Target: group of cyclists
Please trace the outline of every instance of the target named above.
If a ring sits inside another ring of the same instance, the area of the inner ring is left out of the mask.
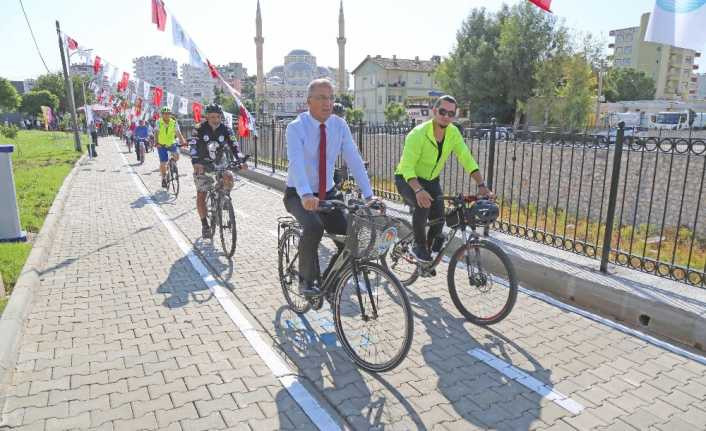
[[[301,113],[287,126],[286,133],[288,165],[287,186],[283,199],[284,207],[302,227],[302,237],[299,247],[299,291],[306,296],[318,294],[316,266],[318,247],[324,233],[345,235],[347,226],[347,219],[341,210],[322,212],[317,211],[320,201],[337,198],[334,180],[335,161],[342,156],[359,187],[366,203],[380,205],[381,201],[373,193],[367,171],[340,106],[336,106],[332,83],[325,79],[315,79],[308,85],[307,96],[308,111]],[[413,210],[412,221],[415,243],[411,253],[421,262],[432,261],[431,253],[438,253],[443,240],[440,224],[426,229],[427,221],[444,216],[440,173],[452,152],[477,185],[479,195],[494,198],[493,193],[485,183],[477,163],[465,143],[459,130],[453,123],[458,111],[458,104],[452,96],[445,95],[438,98],[433,106],[431,119],[418,125],[407,135],[401,157],[395,171],[395,183],[399,193]],[[197,191],[197,210],[202,226],[202,236],[209,239],[213,233],[207,219],[206,195],[214,184],[213,173],[215,165],[221,163],[227,148],[234,157],[241,157],[238,144],[231,128],[221,122],[223,111],[216,103],[205,107],[205,120],[196,127],[188,143],[168,108],[162,108],[160,117],[155,123],[153,130],[143,122],[134,130],[134,137],[154,137],[154,143],[159,156],[162,185],[166,189],[166,165],[170,156],[178,160],[179,156],[177,142],[184,147],[189,145],[195,186]],[[227,188],[232,187],[233,173],[226,171],[224,182]],[[242,168],[247,170],[247,164],[243,163]]]

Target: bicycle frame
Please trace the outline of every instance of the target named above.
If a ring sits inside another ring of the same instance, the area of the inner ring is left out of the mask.
[[[358,261],[352,258],[349,251],[344,248],[338,250],[335,254],[322,275],[319,270],[318,280],[321,291],[320,296],[325,297],[336,287],[338,276],[343,270],[348,265],[352,266],[354,280],[356,284],[356,295],[358,299],[361,313],[364,321],[368,321],[371,317],[366,313],[361,292],[360,281],[358,275]],[[372,319],[377,318],[378,315],[372,292],[368,275],[364,273],[363,275],[367,292],[372,308]],[[344,244],[346,237],[345,235],[337,235],[325,233],[324,237],[331,239],[338,244]],[[297,250],[290,262],[286,271],[294,273],[293,268],[294,262],[298,260],[299,250]],[[280,236],[279,231],[283,224],[279,222],[278,227],[278,236]]]
[[[447,250],[451,244],[451,239],[456,236],[457,232],[461,231],[464,244],[469,244],[473,241],[478,239],[479,235],[475,232],[475,228],[465,223],[461,223],[459,226],[452,228],[442,248],[433,261],[428,263],[416,262],[417,266],[424,269],[429,269],[436,268],[440,263]],[[445,223],[445,218],[443,217],[428,222],[425,224],[425,228]],[[399,241],[405,240],[413,236],[415,234],[411,231],[409,234]],[[471,232],[466,231],[470,226]]]

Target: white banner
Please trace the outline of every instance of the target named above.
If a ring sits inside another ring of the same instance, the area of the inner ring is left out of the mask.
[[[177,46],[185,49],[188,51],[190,46],[189,39],[183,28],[178,22],[172,14],[171,21],[172,35],[173,43]]]
[[[180,97],[178,110],[179,114],[186,115],[188,114],[188,101],[185,97]]]
[[[169,92],[167,92],[166,103],[166,105],[170,110],[173,109],[175,97],[175,95]]]
[[[701,51],[706,48],[706,0],[656,0],[647,28],[645,36],[645,41],[661,43],[678,47]]]
[[[144,100],[149,100],[150,96],[150,84],[145,81],[143,81],[143,88]]]
[[[229,129],[233,129],[233,114],[223,111],[224,121],[226,125]]]

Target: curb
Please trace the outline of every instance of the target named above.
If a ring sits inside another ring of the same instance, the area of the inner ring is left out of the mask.
[[[77,160],[72,169],[65,178],[49,210],[35,242],[25,263],[5,309],[0,320],[0,332],[3,336],[0,340],[0,414],[4,407],[7,389],[10,385],[16,364],[18,350],[26,317],[29,313],[33,299],[35,290],[39,285],[40,270],[44,265],[48,251],[53,241],[58,220],[62,213],[69,189],[72,183],[79,165],[87,158],[85,154]]]
[[[637,282],[629,284],[618,281],[618,278],[625,278],[626,274],[620,272],[622,268],[610,266],[611,274],[605,274],[598,271],[596,262],[592,260],[586,264],[579,264],[554,256],[547,256],[532,247],[538,245],[500,233],[491,231],[491,240],[499,244],[512,259],[521,285],[530,290],[547,294],[567,304],[573,305],[620,323],[639,331],[679,343],[695,349],[695,353],[704,356],[706,348],[706,320],[699,313],[658,300],[658,295],[653,295],[647,286],[642,286]],[[238,174],[244,177],[283,192],[286,185],[286,178],[280,173],[273,173],[259,169],[251,169]],[[403,207],[393,202],[390,206],[393,210],[400,211]],[[458,246],[452,246],[450,250],[455,250]]]

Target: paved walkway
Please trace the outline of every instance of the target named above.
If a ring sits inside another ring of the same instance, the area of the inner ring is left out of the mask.
[[[194,245],[214,273],[234,293],[267,340],[273,341],[322,406],[332,406],[341,425],[356,429],[553,429],[607,429],[706,430],[706,367],[614,329],[521,294],[511,315],[493,328],[479,328],[462,320],[448,297],[445,276],[419,280],[409,291],[415,314],[413,347],[403,363],[391,372],[373,376],[356,368],[336,344],[328,308],[299,317],[286,308],[276,273],[276,218],[285,213],[279,194],[241,180],[233,194],[238,216],[238,247],[232,263],[219,254],[220,246],[201,239],[189,162],[181,159],[182,191],[175,201],[159,189],[156,154],[148,154],[148,163],[134,167],[164,213]],[[311,428],[321,423],[312,423],[233,323],[138,190],[112,140],[103,139],[99,148],[100,159],[80,166],[25,334],[12,395],[3,411],[6,424],[19,429],[63,429],[72,428],[123,429]],[[134,164],[134,153],[125,155]]]

